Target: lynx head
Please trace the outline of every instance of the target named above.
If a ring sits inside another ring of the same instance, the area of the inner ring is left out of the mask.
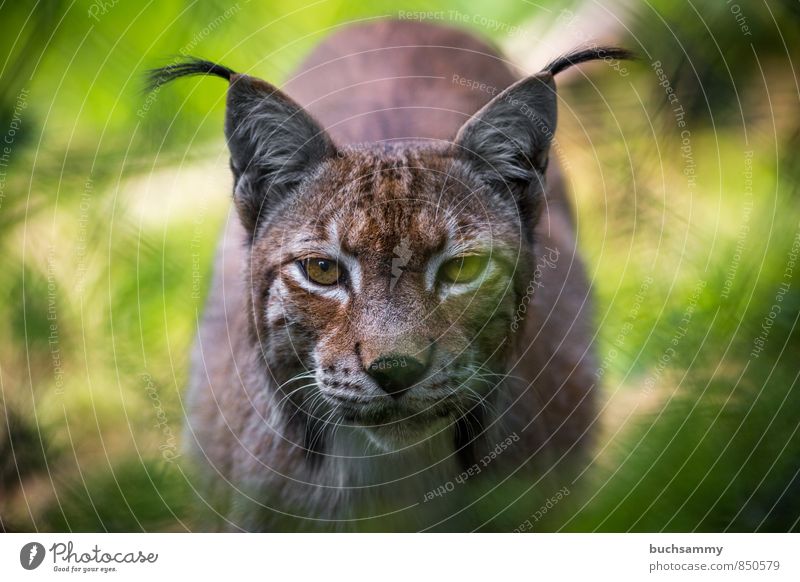
[[[249,236],[248,286],[253,344],[263,355],[264,374],[280,387],[275,401],[291,402],[286,413],[313,428],[321,423],[359,425],[377,442],[398,446],[418,441],[431,431],[455,422],[457,435],[474,434],[487,398],[491,400],[514,342],[511,322],[535,265],[533,233],[543,195],[543,178],[556,121],[555,73],[569,65],[598,56],[597,51],[571,54],[506,89],[465,123],[452,142],[410,141],[339,147],[303,108],[268,83],[204,61],[193,60],[154,72],[157,85],[186,74],[213,74],[230,79],[225,127],[235,179],[234,205]]]

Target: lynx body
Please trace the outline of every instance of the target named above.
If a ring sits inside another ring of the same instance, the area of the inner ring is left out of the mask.
[[[322,43],[280,92],[267,82],[200,60],[155,71],[156,85],[189,74],[212,74],[230,79],[226,125],[238,216],[227,227],[216,258],[214,280],[194,351],[185,441],[205,483],[203,490],[224,528],[235,530],[461,529],[506,527],[476,512],[472,504],[498,483],[521,482],[525,491],[563,472],[585,454],[596,418],[589,287],[576,249],[573,222],[556,165],[547,161],[556,123],[555,74],[569,65],[599,57],[597,51],[572,53],[532,77],[518,76],[494,49],[464,31],[412,22],[385,21],[345,28]]]

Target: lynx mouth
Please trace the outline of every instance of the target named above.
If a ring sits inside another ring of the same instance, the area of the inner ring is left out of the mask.
[[[404,422],[367,427],[362,427],[363,434],[367,437],[368,441],[379,450],[383,452],[395,452],[433,441],[437,436],[449,435],[448,427],[454,423],[448,414],[440,417],[431,418],[423,422],[416,423]]]
[[[328,405],[333,424],[346,425],[362,431],[371,442],[383,450],[395,450],[423,442],[447,429],[448,425],[455,424],[464,416],[474,415],[474,407],[483,405],[478,389],[469,383],[469,377],[440,374],[436,377],[428,378],[426,382],[414,386],[399,398],[385,393],[369,389],[370,385],[351,383],[348,389],[340,383],[335,386],[321,381],[318,387]]]
[[[454,422],[457,415],[456,408],[445,403],[418,409],[394,405],[383,407],[368,407],[341,411],[344,421],[364,434],[368,441],[380,451],[389,452],[405,449],[428,441],[437,435],[445,433],[448,426]]]
[[[457,410],[452,402],[442,400],[431,402],[383,402],[363,403],[359,401],[344,401],[339,399],[336,404],[340,414],[345,420],[366,428],[383,428],[389,425],[403,424],[408,426],[423,425],[434,420],[452,415]]]
[[[344,424],[362,430],[370,436],[383,440],[387,438],[396,444],[418,438],[433,429],[440,426],[445,419],[457,417],[460,409],[453,395],[436,399],[404,398],[398,401],[390,398],[350,398],[340,395],[327,398],[333,410],[334,423]]]

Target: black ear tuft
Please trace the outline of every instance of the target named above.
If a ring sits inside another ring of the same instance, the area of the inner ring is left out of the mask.
[[[621,60],[632,60],[636,59],[635,53],[623,48],[605,46],[607,47],[590,47],[577,49],[565,55],[560,56],[549,63],[544,69],[552,75],[555,75],[571,67],[581,63],[596,60],[612,59]]]
[[[148,87],[152,91],[178,78],[201,75],[212,75],[229,80],[225,132],[231,156],[231,168],[235,177],[234,200],[242,222],[250,237],[254,236],[261,219],[281,200],[287,196],[327,157],[335,153],[335,147],[327,134],[301,106],[275,87],[260,79],[235,72],[225,66],[193,57],[189,57],[148,72]]]
[[[636,56],[626,49],[611,47],[591,47],[579,49],[555,59],[539,73],[516,82],[494,98],[463,125],[454,142],[465,157],[483,174],[490,185],[499,190],[508,189],[517,196],[522,208],[532,208],[531,216],[535,216],[535,210],[547,164],[550,145],[553,139],[557,121],[557,103],[554,76],[572,66],[588,61],[604,59],[632,59]]]
[[[153,91],[170,82],[182,77],[205,75],[211,75],[220,77],[230,81],[232,76],[236,74],[234,71],[224,66],[205,60],[194,57],[187,57],[183,60],[178,60],[163,67],[149,70],[146,77],[146,90]]]

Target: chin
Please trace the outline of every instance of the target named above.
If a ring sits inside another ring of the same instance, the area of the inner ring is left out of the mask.
[[[426,414],[419,414],[413,417],[399,417],[395,420],[386,420],[380,424],[368,423],[358,424],[370,443],[381,452],[392,452],[426,444],[439,439],[442,435],[449,434],[449,427],[453,425],[449,416],[442,416]]]

